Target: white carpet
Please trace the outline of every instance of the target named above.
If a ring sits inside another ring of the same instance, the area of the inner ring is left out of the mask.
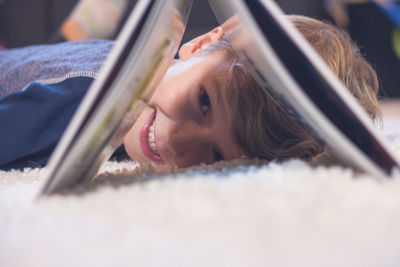
[[[108,163],[103,170],[113,172],[101,176],[93,186],[84,185],[71,193],[36,200],[37,194],[43,183],[43,169],[35,169],[22,172],[0,172],[0,267],[35,266],[191,266],[396,266],[400,266],[400,175],[381,182],[367,175],[355,174],[352,170],[339,167],[312,167],[301,161],[294,160],[281,164],[272,163],[261,167],[241,166],[224,168],[218,165],[210,170],[200,168],[173,174],[155,174],[150,170],[141,174],[133,163]],[[399,139],[391,135],[392,142]]]

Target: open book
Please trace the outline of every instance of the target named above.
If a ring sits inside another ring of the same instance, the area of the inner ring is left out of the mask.
[[[266,88],[269,93],[333,151],[336,155],[357,168],[380,177],[388,177],[394,168],[399,168],[400,164],[373,126],[367,115],[303,37],[284,17],[282,12],[272,0],[209,0],[216,16],[235,49],[258,82]],[[171,62],[179,46],[190,10],[192,1],[186,0],[140,0],[136,5],[99,75],[82,102],[50,160],[46,184],[42,191],[43,194],[50,194],[85,179],[92,179],[101,165],[121,143],[125,134],[135,121]]]
[[[253,75],[266,90],[271,95],[293,115],[323,143],[342,161],[356,168],[379,177],[388,177],[394,168],[400,168],[400,162],[377,131],[367,114],[312,47],[290,22],[285,18],[283,13],[273,1],[267,0],[209,0],[217,18],[228,36],[234,48]]]
[[[93,82],[52,155],[48,165],[47,181],[42,191],[43,194],[49,194],[63,189],[85,179],[92,179],[104,161],[110,157],[116,148],[120,146],[125,135],[134,123],[149,100],[155,88],[172,62],[181,41],[192,5],[192,0],[140,0],[136,4],[129,17],[107,59],[100,71],[98,79]]]

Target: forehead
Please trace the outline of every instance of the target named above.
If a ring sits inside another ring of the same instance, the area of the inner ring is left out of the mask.
[[[226,51],[220,50],[215,50],[217,51],[204,52],[191,58],[187,60],[188,64],[195,65],[195,69],[199,70],[202,74],[206,75],[217,76],[215,75],[222,76],[226,76],[229,68],[231,64],[231,59]]]
[[[198,55],[189,58],[185,60],[180,60],[178,61],[168,69],[166,74],[163,79],[174,83],[178,82],[187,84],[187,85],[203,81],[217,78],[221,84],[225,84],[226,77],[231,63],[225,52],[213,52],[211,53],[202,53]]]

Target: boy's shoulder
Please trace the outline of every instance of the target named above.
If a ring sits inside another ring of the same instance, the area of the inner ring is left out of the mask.
[[[32,82],[53,79],[60,79],[72,73],[88,72],[97,73],[107,57],[114,43],[113,41],[101,40],[84,40],[86,41],[67,42],[55,44],[37,45],[20,48],[8,49],[0,50],[0,97],[25,87]]]

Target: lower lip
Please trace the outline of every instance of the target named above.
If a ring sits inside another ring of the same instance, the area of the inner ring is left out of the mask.
[[[146,121],[143,126],[140,133],[140,143],[143,154],[149,158],[150,159],[156,162],[161,162],[162,160],[160,156],[155,154],[151,151],[148,139],[149,129],[154,118],[155,118],[156,112],[157,111],[153,111],[152,113]]]

